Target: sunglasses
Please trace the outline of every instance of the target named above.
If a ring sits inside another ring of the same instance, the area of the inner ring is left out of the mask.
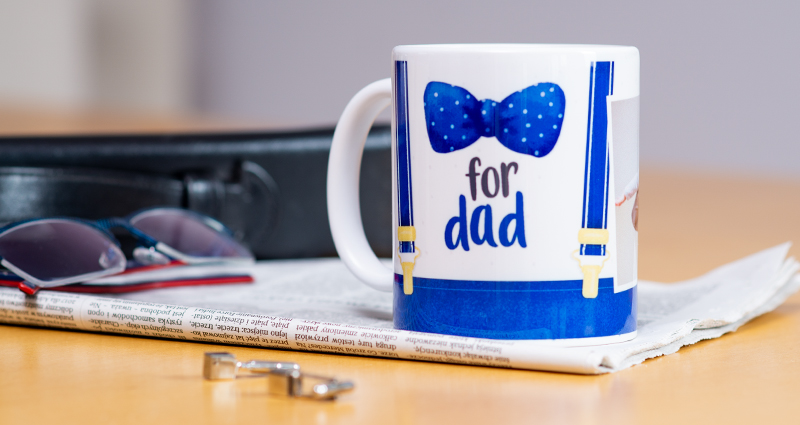
[[[74,218],[42,218],[13,223],[0,228],[0,265],[25,280],[18,287],[24,292],[33,294],[40,288],[47,288],[96,279],[120,273],[126,269],[127,260],[116,237],[111,233],[111,229],[120,229],[131,235],[137,243],[132,255],[136,261],[143,264],[167,264],[175,261],[185,264],[200,264],[226,262],[245,264],[254,263],[254,256],[248,249],[234,239],[232,232],[219,222],[209,217],[191,211],[175,208],[154,208],[137,212],[126,218],[110,218],[93,222]]]

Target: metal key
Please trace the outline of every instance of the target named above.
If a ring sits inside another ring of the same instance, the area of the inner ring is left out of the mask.
[[[253,360],[246,362],[239,362],[233,354],[222,352],[209,352],[204,355],[203,375],[206,380],[224,380],[235,379],[239,370],[242,369],[246,370],[253,374],[269,374],[278,371],[299,371],[300,367],[297,363],[289,362],[265,361]]]

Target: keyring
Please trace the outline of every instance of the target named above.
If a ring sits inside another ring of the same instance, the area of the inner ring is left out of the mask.
[[[339,395],[354,389],[354,384],[349,381],[340,381],[333,378],[301,373],[299,364],[291,362],[284,362],[252,360],[247,362],[239,362],[234,355],[226,352],[209,352],[204,354],[203,375],[206,380],[226,380],[235,379],[240,369],[248,370],[251,376],[268,376],[268,392],[272,395],[297,398],[306,398],[316,400],[333,400]],[[304,391],[304,380],[311,380],[320,382],[312,386],[309,391]]]

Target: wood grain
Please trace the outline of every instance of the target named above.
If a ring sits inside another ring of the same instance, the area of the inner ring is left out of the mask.
[[[66,109],[31,106],[6,105],[0,104],[0,136],[30,136],[53,135],[146,133],[198,132],[203,131],[253,131],[281,127],[274,123],[258,121],[248,121],[186,115],[166,115],[143,112],[122,111],[110,109]]]

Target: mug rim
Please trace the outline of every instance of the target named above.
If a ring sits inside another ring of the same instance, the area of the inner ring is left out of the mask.
[[[594,53],[627,51],[634,50],[638,55],[638,50],[635,46],[591,44],[545,44],[513,43],[458,43],[454,44],[434,44],[400,45],[393,48],[393,54],[434,53],[470,53],[474,54],[487,53],[491,54],[524,53]]]

